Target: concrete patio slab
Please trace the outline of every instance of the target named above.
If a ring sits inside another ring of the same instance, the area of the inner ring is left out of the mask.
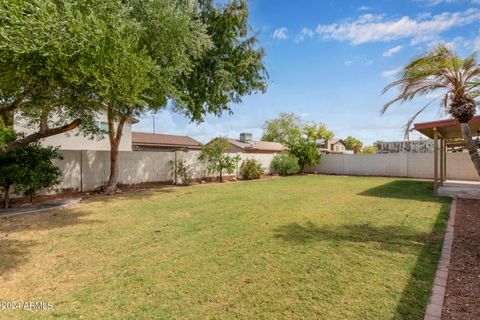
[[[480,199],[480,182],[468,181],[446,180],[443,185],[438,188],[438,195],[443,196],[456,198],[475,199]]]

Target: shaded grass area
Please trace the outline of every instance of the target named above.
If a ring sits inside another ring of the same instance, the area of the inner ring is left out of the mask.
[[[0,311],[0,318],[38,318],[199,319],[280,319],[422,319],[431,289],[442,242],[450,201],[432,196],[432,185],[428,182],[379,178],[317,176],[313,175],[221,185],[204,185],[101,197],[68,209],[0,220],[0,271],[2,287],[0,301],[36,301],[53,302],[53,310],[31,311]]]

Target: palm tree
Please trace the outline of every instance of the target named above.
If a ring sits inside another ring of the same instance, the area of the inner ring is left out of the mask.
[[[477,60],[477,52],[463,59],[446,46],[440,45],[431,51],[411,61],[402,71],[399,78],[384,88],[383,94],[396,86],[399,90],[399,95],[384,105],[382,110],[382,114],[392,105],[398,102],[402,103],[418,97],[436,93],[440,95],[424,106],[408,121],[405,131],[407,135],[415,118],[435,101],[441,98],[441,107],[460,123],[462,134],[472,161],[480,177],[480,157],[477,143],[473,140],[468,123],[475,115],[478,104],[476,100],[480,95],[480,67]]]

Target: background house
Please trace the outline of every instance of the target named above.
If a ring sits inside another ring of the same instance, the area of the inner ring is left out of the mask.
[[[65,133],[52,136],[41,140],[41,143],[45,146],[57,146],[62,150],[83,150],[106,151],[110,151],[110,142],[108,136],[108,119],[106,111],[97,112],[96,121],[97,126],[105,133],[100,136],[93,139],[84,136],[76,129]],[[138,120],[131,118],[124,126],[122,138],[119,147],[119,151],[132,151],[131,125],[138,122]],[[23,133],[27,135],[35,132],[35,130],[28,127],[23,119],[19,116],[15,114],[13,127],[15,131]]]
[[[387,142],[379,141],[375,143],[376,153],[380,154],[387,153],[402,153],[406,152],[419,153],[433,153],[434,144],[433,140],[428,139],[428,140],[404,141],[397,141]]]
[[[227,139],[230,144],[229,152],[234,153],[255,153],[274,154],[283,152],[288,149],[282,144],[277,142],[257,141],[253,141],[251,133],[241,133],[239,139],[235,139],[229,138]]]
[[[186,136],[164,134],[160,134],[137,132],[132,132],[132,151],[163,151],[165,152],[181,150],[201,150],[201,143],[193,138]]]
[[[316,142],[318,151],[323,154],[343,154],[347,153],[346,146],[346,145],[342,139],[318,139]]]

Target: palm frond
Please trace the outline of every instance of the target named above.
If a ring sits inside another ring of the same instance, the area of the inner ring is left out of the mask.
[[[410,131],[412,131],[410,129],[413,123],[418,116],[430,106],[430,105],[441,97],[444,95],[442,95],[435,98],[418,110],[408,121],[405,125],[404,128],[404,139],[407,140],[408,140],[408,136]]]

